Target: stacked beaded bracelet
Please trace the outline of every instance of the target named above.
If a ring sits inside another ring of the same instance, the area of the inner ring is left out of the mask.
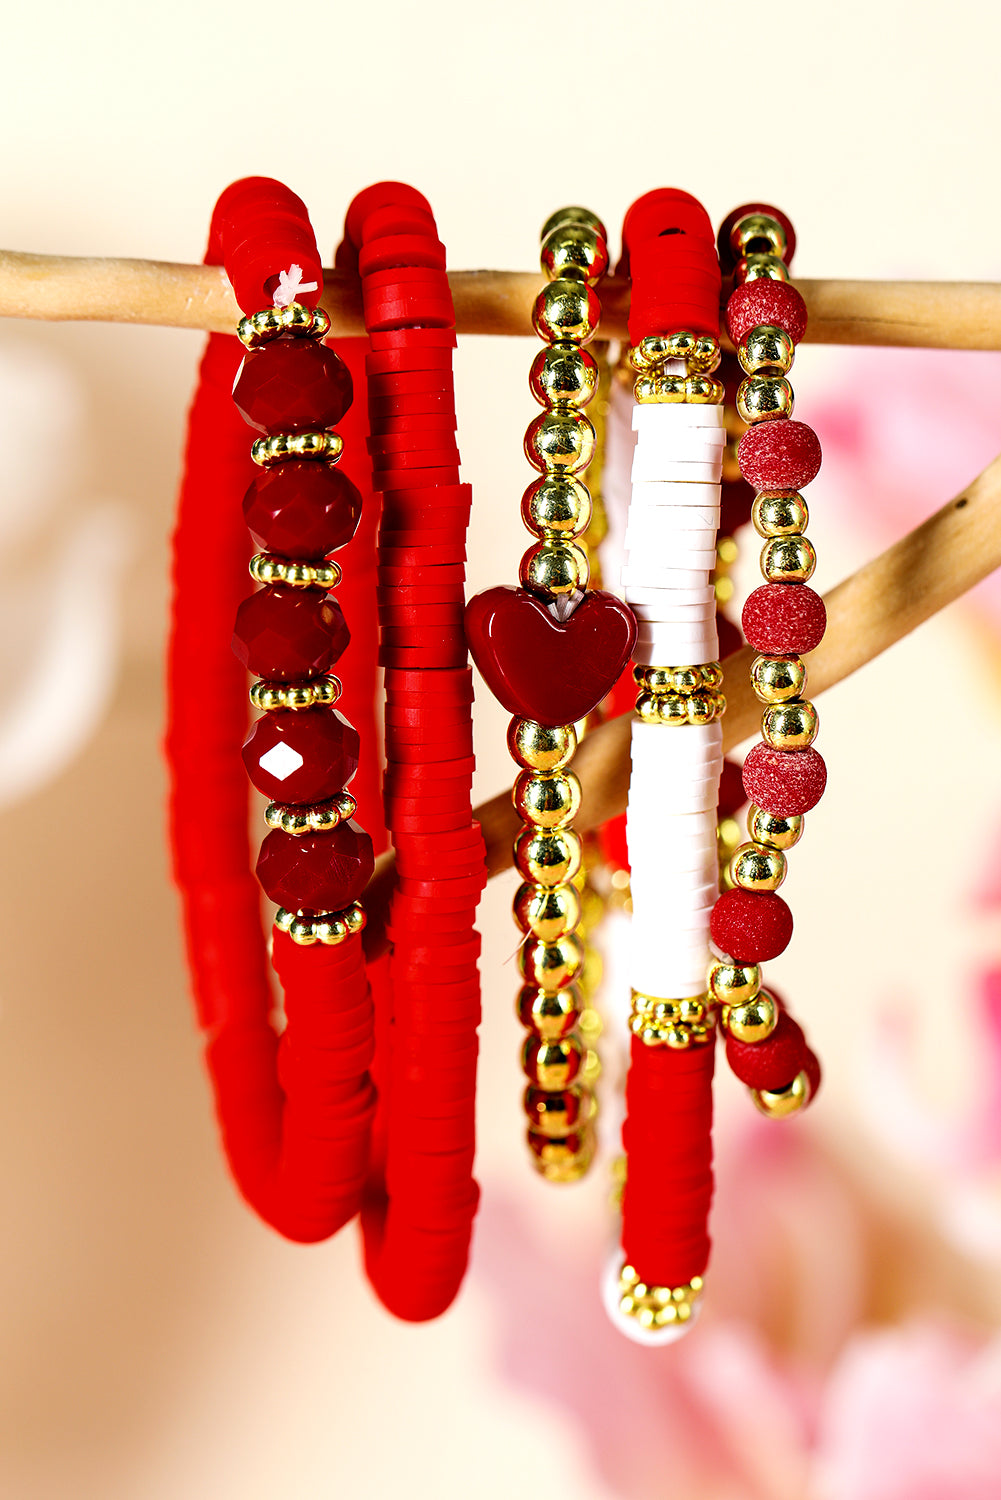
[[[678,1336],[696,1311],[709,1252],[707,1223],[712,1191],[711,1138],[714,1019],[705,989],[710,913],[717,893],[716,806],[722,759],[722,696],[711,570],[715,562],[723,446],[722,387],[712,376],[719,361],[719,270],[712,228],[703,207],[687,194],[667,189],[648,194],[629,209],[622,235],[632,284],[629,326],[632,365],[638,372],[632,423],[636,436],[622,578],[626,597],[639,621],[635,674],[638,686],[627,819],[632,901],[630,980],[633,988],[632,1037],[623,1138],[628,1164],[623,1200],[622,1251],[610,1268],[605,1297],[614,1320],[628,1335],[642,1342],[662,1342]]]
[[[389,914],[392,1039],[388,1063],[380,1075],[384,1129],[384,1161],[370,1188],[363,1217],[367,1272],[385,1306],[408,1321],[436,1317],[452,1302],[464,1275],[479,1192],[473,1177],[477,1035],[480,1010],[476,906],[485,881],[485,851],[479,827],[472,819],[472,683],[463,628],[465,536],[472,490],[459,482],[452,366],[456,329],[442,246],[427,199],[401,183],[380,183],[359,194],[350,206],[339,264],[359,271],[369,343],[366,366],[374,487],[383,494],[378,550],[380,661],[385,670],[385,813],[396,854],[397,877]]]
[[[258,887],[250,872],[247,783],[238,762],[247,720],[245,681],[227,646],[249,548],[237,501],[253,471],[241,422],[230,396],[239,346],[226,336],[210,336],[192,409],[174,550],[174,601],[169,666],[168,756],[172,777],[171,817],[175,872],[182,894],[192,975],[227,1156],[242,1194],[266,1221],[292,1240],[329,1237],[359,1209],[375,1098],[368,1072],[373,1053],[373,1017],[359,934],[363,919],[357,899],[373,867],[371,843],[347,818],[353,805],[344,788],[358,763],[358,736],[331,706],[339,687],[328,671],[348,640],[342,614],[325,591],[338,574],[327,555],[351,537],[358,520],[358,491],[334,467],[341,443],[329,430],[351,403],[351,381],[338,359],[318,341],[328,324],[317,308],[321,266],[305,207],[294,194],[270,179],[247,179],[228,188],[217,204],[206,259],[224,263],[246,314],[240,329],[250,347],[236,383],[241,410],[265,434],[253,447],[259,470],[246,492],[245,516],[260,550],[251,569],[265,587],[240,607],[235,647],[244,662],[262,675],[252,694],[265,713],[248,735],[243,757],[257,786],[272,797],[269,834],[257,866],[266,889],[283,907],[274,936],[274,963],[284,990],[287,1024],[280,1040],[275,1033]]]
[[[812,743],[818,730],[816,709],[803,695],[807,674],[800,656],[820,644],[827,619],[822,598],[806,585],[817,563],[813,546],[804,535],[809,511],[799,490],[815,477],[821,465],[820,445],[811,427],[792,420],[793,392],[787,376],[806,327],[806,304],[788,281],[787,263],[796,244],[790,223],[778,211],[756,203],[734,211],[720,229],[720,245],[734,268],[734,290],[727,305],[727,326],[745,376],[735,398],[740,417],[750,425],[738,444],[741,475],[755,488],[752,522],[764,542],[760,562],[765,581],[748,599],[741,618],[746,639],[759,653],[752,665],[752,684],[763,704],[762,740],[744,760],[743,787],[751,802],[747,823],[750,841],[737,848],[729,865],[732,888],[719,897],[712,915],[711,936],[722,957],[709,967],[709,989],[720,1005],[729,1063],[764,1114],[783,1117],[807,1105],[819,1084],[819,1067],[798,1025],[770,992],[761,988],[760,962],[782,953],[792,934],[792,915],[777,891],[786,875],[786,852],[802,835],[802,815],[819,801],[826,783],[826,766]]]
[[[522,499],[522,520],[537,539],[521,559],[521,589],[495,588],[471,600],[465,622],[473,658],[492,692],[514,717],[507,736],[511,754],[521,769],[512,796],[524,826],[515,843],[515,863],[523,881],[514,900],[514,917],[525,937],[518,957],[523,983],[517,1011],[529,1033],[523,1049],[529,1146],[536,1166],[549,1181],[571,1181],[585,1172],[593,1153],[593,1095],[581,1079],[585,1048],[576,1030],[581,999],[574,985],[585,954],[576,930],[581,912],[575,881],[581,864],[581,841],[571,826],[579,806],[580,784],[568,767],[578,743],[574,726],[601,702],[628,659],[636,635],[633,615],[612,595],[588,588],[588,556],[575,540],[587,528],[592,502],[582,479],[594,450],[594,430],[583,411],[597,387],[597,364],[582,347],[594,337],[601,311],[594,289],[608,266],[605,228],[590,211],[571,207],[555,213],[542,229],[541,263],[549,282],[536,299],[532,322],[546,346],[533,361],[529,386],[544,412],[527,427],[525,453],[540,475]]]

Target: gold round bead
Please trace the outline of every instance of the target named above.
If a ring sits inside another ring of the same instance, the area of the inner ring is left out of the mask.
[[[560,828],[573,821],[580,807],[581,789],[579,778],[571,771],[563,771],[547,775],[527,770],[520,773],[513,788],[512,799],[516,810],[524,822],[550,829]]]
[[[523,556],[519,568],[519,578],[523,587],[534,592],[558,596],[573,593],[586,587],[590,574],[588,558],[582,547],[575,542],[546,539],[529,548]]]
[[[757,495],[752,505],[751,520],[760,537],[767,538],[797,534],[806,530],[809,520],[808,505],[797,491],[766,491]]]
[[[806,669],[800,657],[796,655],[777,656],[761,655],[752,660],[751,679],[755,693],[760,700],[769,704],[785,702],[799,697],[806,683]]]
[[[548,1182],[561,1184],[575,1182],[585,1175],[592,1162],[595,1148],[593,1131],[586,1129],[558,1140],[551,1140],[540,1133],[529,1129],[526,1134],[534,1166]]]
[[[747,825],[748,834],[755,842],[784,851],[794,846],[802,836],[803,826],[803,815],[778,816],[752,804],[748,810]]]
[[[580,1017],[580,998],[578,990],[572,985],[551,993],[530,985],[525,985],[520,990],[517,1002],[517,1016],[522,1025],[545,1039],[558,1039],[567,1035],[575,1028]]]
[[[317,942],[317,936],[312,918],[296,915],[288,927],[287,931],[293,942],[300,946],[309,946]]]
[[[730,230],[730,248],[735,258],[740,258],[751,254],[768,253],[785,258],[788,246],[786,233],[780,221],[768,214],[752,212],[737,220]]]
[[[764,324],[751,329],[739,346],[737,351],[740,364],[746,375],[785,375],[792,369],[795,355],[795,345],[787,332],[777,326]]]
[[[524,1042],[522,1050],[522,1065],[524,1073],[531,1083],[547,1092],[560,1091],[568,1087],[579,1074],[583,1061],[584,1047],[577,1037],[569,1036],[551,1042],[530,1035]]]
[[[722,382],[710,375],[692,374],[684,380],[684,400],[687,404],[716,405],[723,404],[725,389]]]
[[[530,825],[519,832],[514,845],[514,855],[516,867],[524,880],[549,888],[561,885],[571,880],[580,868],[582,859],[582,845],[579,837],[570,827],[559,829],[539,829]]]
[[[607,245],[604,236],[591,225],[583,222],[571,223],[563,222],[551,229],[542,240],[540,255],[541,268],[551,281],[561,278],[574,279],[593,285],[606,273],[609,263]]]
[[[785,282],[789,281],[789,273],[784,261],[780,256],[772,253],[755,253],[746,255],[739,260],[735,268],[734,277],[735,285],[741,285],[759,279],[771,279]]]
[[[524,444],[526,456],[532,465],[543,472],[574,474],[587,468],[593,455],[595,443],[595,431],[588,418],[572,407],[560,407],[545,411],[528,426]]]
[[[545,241],[556,228],[568,225],[582,225],[592,228],[606,243],[608,237],[604,223],[593,211],[578,205],[571,205],[557,210],[547,219],[540,232],[540,240]]]
[[[728,1006],[742,1005],[753,999],[760,989],[761,975],[759,966],[755,964],[743,964],[718,961],[710,965],[708,973],[708,989],[715,999]]]
[[[813,545],[804,535],[794,535],[769,539],[762,549],[760,556],[760,569],[767,582],[792,583],[803,583],[809,580],[815,571],[817,559]]]
[[[584,345],[594,336],[600,317],[600,304],[594,292],[582,280],[562,277],[550,282],[537,296],[532,313],[533,327],[540,338],[549,343],[568,341]]]
[[[592,1113],[592,1095],[578,1087],[554,1091],[549,1091],[530,1085],[525,1090],[523,1103],[530,1129],[550,1139],[562,1139],[587,1123]]]
[[[507,740],[509,751],[513,759],[523,768],[545,772],[556,772],[569,764],[577,748],[577,738],[573,725],[553,726],[544,726],[533,720],[516,717],[512,719],[508,729]]]
[[[584,956],[584,946],[580,939],[570,933],[551,943],[527,939],[520,949],[518,959],[519,970],[526,982],[549,993],[571,984],[581,969]]]
[[[592,516],[592,501],[589,491],[582,482],[570,476],[547,476],[536,481],[526,489],[521,502],[522,519],[529,530],[541,536],[556,534],[565,538],[572,538],[586,530]]]
[[[801,1071],[786,1088],[779,1090],[768,1090],[750,1089],[749,1093],[754,1104],[763,1115],[771,1119],[785,1118],[796,1113],[807,1106],[810,1100],[811,1092],[809,1079],[806,1071]]]
[[[700,726],[711,723],[718,717],[719,699],[715,693],[700,690],[689,694],[685,701],[686,707],[687,724]]]
[[[663,703],[663,696],[643,689],[637,696],[635,704],[635,712],[637,716],[643,723],[652,724],[661,724],[661,711]],[[679,722],[686,722],[685,718]]]
[[[530,933],[543,942],[552,943],[576,931],[580,916],[580,895],[571,883],[548,889],[525,882],[516,893],[513,904],[513,914],[517,924],[523,932]]]
[[[338,807],[332,802],[309,809],[308,822],[310,831],[320,832],[329,831],[336,827],[342,819],[342,815]]]
[[[745,843],[735,851],[729,866],[730,876],[734,885],[752,891],[774,891],[782,884],[787,872],[787,863],[783,851],[752,843]]]
[[[640,404],[680,404],[685,402],[687,377],[679,374],[666,375],[658,373],[641,374],[634,383],[633,392],[636,402]]]
[[[787,418],[792,416],[794,408],[794,394],[791,384],[783,377],[756,375],[745,379],[738,388],[736,399],[737,411],[743,420],[750,423]]]
[[[366,914],[360,902],[354,902],[341,913],[349,933],[353,935],[361,932],[367,924]]]
[[[310,817],[308,808],[287,807],[282,809],[280,820],[280,827],[287,833],[298,836],[302,835],[310,831]]]
[[[764,711],[762,717],[762,737],[767,744],[776,750],[796,750],[805,748],[813,743],[819,729],[819,714],[811,701],[804,700],[770,705]]]
[[[284,693],[284,706],[292,710],[301,710],[312,706],[315,698],[311,684],[293,684],[286,687]]]
[[[752,999],[740,1005],[724,1006],[722,1016],[724,1029],[737,1041],[748,1044],[756,1044],[767,1039],[775,1029],[778,1020],[779,1008],[773,997],[765,990],[761,990]]]
[[[530,372],[529,383],[533,396],[544,407],[585,407],[591,400],[597,387],[598,377],[597,366],[592,356],[578,345],[570,342],[559,342],[542,349],[535,357]]]

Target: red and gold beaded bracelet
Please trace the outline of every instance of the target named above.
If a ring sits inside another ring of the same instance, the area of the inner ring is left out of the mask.
[[[762,740],[745,759],[742,784],[751,802],[747,823],[750,841],[736,849],[730,863],[731,888],[715,904],[711,927],[713,941],[723,958],[709,969],[709,989],[720,1003],[729,1063],[764,1113],[778,1118],[807,1105],[819,1086],[820,1068],[798,1024],[761,984],[760,963],[783,952],[792,934],[792,912],[776,892],[786,875],[786,852],[802,835],[802,815],[819,801],[826,783],[826,766],[813,744],[817,729],[817,712],[803,694],[807,677],[801,655],[820,644],[827,619],[822,598],[806,585],[816,566],[816,553],[804,534],[809,512],[800,491],[820,471],[821,451],[816,435],[808,425],[792,420],[793,392],[787,376],[806,327],[806,304],[787,280],[795,239],[789,220],[768,205],[750,204],[733,211],[720,229],[720,248],[734,269],[735,286],[727,307],[727,326],[745,376],[737,392],[737,412],[748,425],[737,451],[742,475],[756,490],[751,519],[764,542],[760,564],[765,581],[748,599],[741,618],[746,639],[759,653],[752,665],[752,684],[763,704]]]
[[[226,266],[246,316],[240,329],[250,348],[237,379],[237,400],[264,435],[254,446],[257,478],[231,392],[240,346],[227,336],[210,336],[192,409],[174,547],[174,602],[169,657],[167,754],[172,774],[171,823],[175,876],[182,893],[190,966],[224,1143],[237,1186],[262,1218],[291,1240],[327,1238],[358,1211],[366,1172],[374,1095],[368,1071],[373,1051],[373,1016],[359,933],[364,920],[357,899],[372,868],[372,844],[348,819],[354,802],[343,789],[357,763],[358,737],[332,706],[340,687],[328,673],[347,638],[343,618],[325,591],[339,572],[327,555],[349,538],[358,520],[358,497],[352,483],[331,466],[342,444],[328,429],[351,403],[351,382],[335,354],[317,342],[329,325],[317,310],[321,266],[304,204],[279,183],[258,177],[234,184],[217,203],[206,259]],[[251,564],[263,590],[240,609],[236,648],[246,663],[267,669],[252,695],[266,715],[252,729],[243,755],[261,791],[276,792],[258,869],[268,893],[284,905],[274,934],[274,965],[284,989],[287,1028],[276,1035],[258,885],[250,871],[247,782],[238,760],[247,721],[244,675],[228,650],[233,614],[250,549],[236,500],[250,479],[244,510],[256,542],[266,549]]]
[[[532,322],[546,346],[533,362],[529,386],[544,412],[531,423],[525,437],[525,455],[542,476],[526,489],[521,508],[524,522],[537,539],[521,560],[521,588],[497,587],[475,597],[465,611],[470,651],[491,692],[513,717],[508,736],[509,750],[520,769],[512,797],[524,824],[515,844],[515,863],[523,882],[515,897],[514,915],[524,937],[518,961],[523,980],[517,1011],[529,1034],[523,1048],[529,1145],[537,1168],[549,1181],[572,1181],[588,1168],[593,1152],[592,1095],[580,1078],[585,1049],[576,1029],[581,1003],[574,985],[585,955],[576,931],[581,907],[574,879],[581,865],[581,841],[571,826],[579,805],[580,785],[569,765],[577,745],[576,727],[608,693],[628,659],[636,636],[633,616],[613,594],[588,589],[588,560],[576,539],[588,525],[591,498],[582,480],[594,449],[594,430],[583,411],[597,387],[597,367],[583,346],[594,337],[601,309],[594,289],[608,265],[604,225],[586,209],[568,208],[556,212],[543,227],[541,261],[548,283],[536,300]]]

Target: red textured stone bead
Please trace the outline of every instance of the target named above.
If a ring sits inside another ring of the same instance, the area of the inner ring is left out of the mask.
[[[238,610],[233,639],[233,651],[246,668],[259,677],[279,681],[318,676],[328,671],[348,646],[350,635],[340,607],[330,595],[311,589],[299,590],[279,586],[262,589],[242,602]]]
[[[710,926],[712,940],[719,949],[739,963],[755,964],[775,958],[785,950],[791,938],[793,927],[792,913],[786,902],[774,892],[756,892],[735,888],[721,894],[711,913]]]
[[[745,638],[756,651],[775,655],[810,652],[822,641],[826,627],[826,609],[822,597],[807,585],[769,583],[759,586],[748,598],[742,612],[742,627]]]
[[[810,1097],[809,1102],[811,1105],[820,1088],[822,1079],[822,1071],[819,1061],[814,1053],[808,1048],[802,1070],[806,1072],[810,1087]]]
[[[797,345],[803,339],[807,326],[807,309],[801,294],[790,284],[761,277],[736,289],[728,300],[725,317],[728,331],[734,346],[739,345],[752,328],[765,324],[781,327]]]
[[[822,459],[821,445],[813,429],[804,423],[793,420],[783,419],[759,422],[744,433],[738,445],[738,462],[742,476],[759,490],[799,489],[812,481],[820,470]]]
[[[279,463],[261,472],[247,490],[243,503],[243,513],[255,545],[260,549],[293,559],[312,559],[324,557],[350,541],[356,530],[361,516],[362,496],[345,473],[327,463],[310,461]]]
[[[813,747],[791,751],[776,750],[759,741],[747,755],[743,768],[743,784],[750,801],[775,816],[787,817],[806,813],[818,803],[826,787],[827,771],[823,757]]]
[[[247,773],[256,789],[276,802],[293,805],[321,802],[337,794],[351,781],[358,767],[360,751],[360,737],[351,723],[334,709],[315,708],[310,710],[282,711],[265,715],[254,723],[243,745],[242,754]]]
[[[345,414],[352,402],[352,381],[349,369],[333,350],[312,339],[299,338],[291,339],[280,338],[262,348],[247,353],[238,372],[233,389],[234,402],[247,424],[266,434],[330,428]]]
[[[331,832],[297,836],[275,829],[263,840],[256,868],[257,877],[267,896],[273,901],[289,910],[339,911],[360,897],[375,868],[371,838],[356,822],[350,821],[340,824]]]
[[[809,1053],[802,1027],[786,1012],[781,1010],[774,1032],[766,1040],[753,1044],[743,1043],[728,1035],[726,1043],[727,1060],[734,1074],[749,1087],[774,1091],[787,1087],[805,1066]]]

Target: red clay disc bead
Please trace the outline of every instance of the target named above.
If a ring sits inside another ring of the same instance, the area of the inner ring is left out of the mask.
[[[742,476],[759,490],[788,489],[798,490],[812,481],[820,470],[822,459],[821,447],[815,432],[807,424],[789,419],[758,422],[744,433],[738,445],[738,461]]]
[[[305,909],[318,912],[341,910],[360,897],[375,868],[371,839],[357,823],[348,820],[329,832],[297,836],[275,829],[263,840],[256,868],[257,876],[265,892],[271,900],[291,910]]]
[[[380,394],[381,377],[404,373],[414,373],[432,371],[451,372],[453,356],[451,346],[440,347],[422,345],[415,348],[408,346],[369,353],[366,357],[366,370],[376,395]]]
[[[779,1090],[788,1086],[803,1068],[807,1060],[808,1050],[803,1031],[787,1012],[781,1011],[775,1029],[766,1040],[753,1044],[743,1043],[728,1035],[726,1043],[727,1060],[734,1074],[749,1087],[768,1090]]]
[[[741,621],[745,638],[756,651],[774,655],[809,652],[818,646],[826,629],[826,609],[822,597],[806,584],[765,583],[754,590],[744,605]]]
[[[370,348],[373,353],[391,349],[410,348],[457,348],[456,330],[452,327],[443,329],[431,328],[411,328],[399,330],[373,331],[370,336]]]
[[[332,596],[310,589],[302,590],[278,586],[262,589],[242,602],[238,610],[233,637],[233,652],[249,671],[262,678],[279,681],[313,677],[328,672],[349,644],[350,634],[341,609]]]
[[[373,473],[373,488],[380,491],[406,489],[412,488],[415,482],[426,483],[440,482],[444,485],[452,485],[458,481],[458,462],[445,466],[426,468],[408,468],[400,467],[377,470]],[[462,561],[465,555],[463,549],[463,556],[454,561]]]
[[[673,237],[671,230],[715,244],[712,225],[704,207],[694,196],[680,189],[659,187],[645,194],[634,202],[625,216],[622,233],[624,252],[631,254],[636,246],[645,240],[662,236]]]
[[[247,490],[243,503],[243,514],[257,548],[293,559],[323,558],[352,539],[361,518],[362,500],[359,491],[344,472],[329,464],[312,461],[292,461],[278,464],[261,471]]]
[[[743,768],[743,784],[749,799],[767,812],[779,817],[793,816],[808,812],[818,803],[826,787],[827,774],[826,765],[820,753],[813,747],[792,751],[776,750],[760,741],[747,755]]]
[[[736,288],[728,300],[725,314],[727,329],[735,346],[739,344],[753,328],[765,324],[781,327],[796,345],[802,341],[807,327],[807,307],[798,290],[790,284],[765,278],[760,278]]]
[[[241,750],[248,776],[256,789],[276,802],[293,805],[320,802],[337,794],[352,780],[359,764],[360,740],[356,729],[337,710],[321,707],[303,711],[291,710],[266,714],[253,724]]]
[[[250,351],[245,355],[234,385],[233,399],[244,420],[255,429],[266,434],[330,428],[342,418],[352,403],[352,381],[349,369],[332,349],[315,340],[280,338],[259,349]]]
[[[426,235],[411,233],[387,235],[364,245],[358,254],[358,272],[363,277],[397,267],[425,267],[441,270],[446,268],[446,254],[444,244]]]
[[[735,887],[719,896],[711,914],[710,929],[712,940],[718,948],[739,963],[755,964],[775,958],[788,946],[793,930],[792,913],[786,902],[775,892],[755,892]]]

